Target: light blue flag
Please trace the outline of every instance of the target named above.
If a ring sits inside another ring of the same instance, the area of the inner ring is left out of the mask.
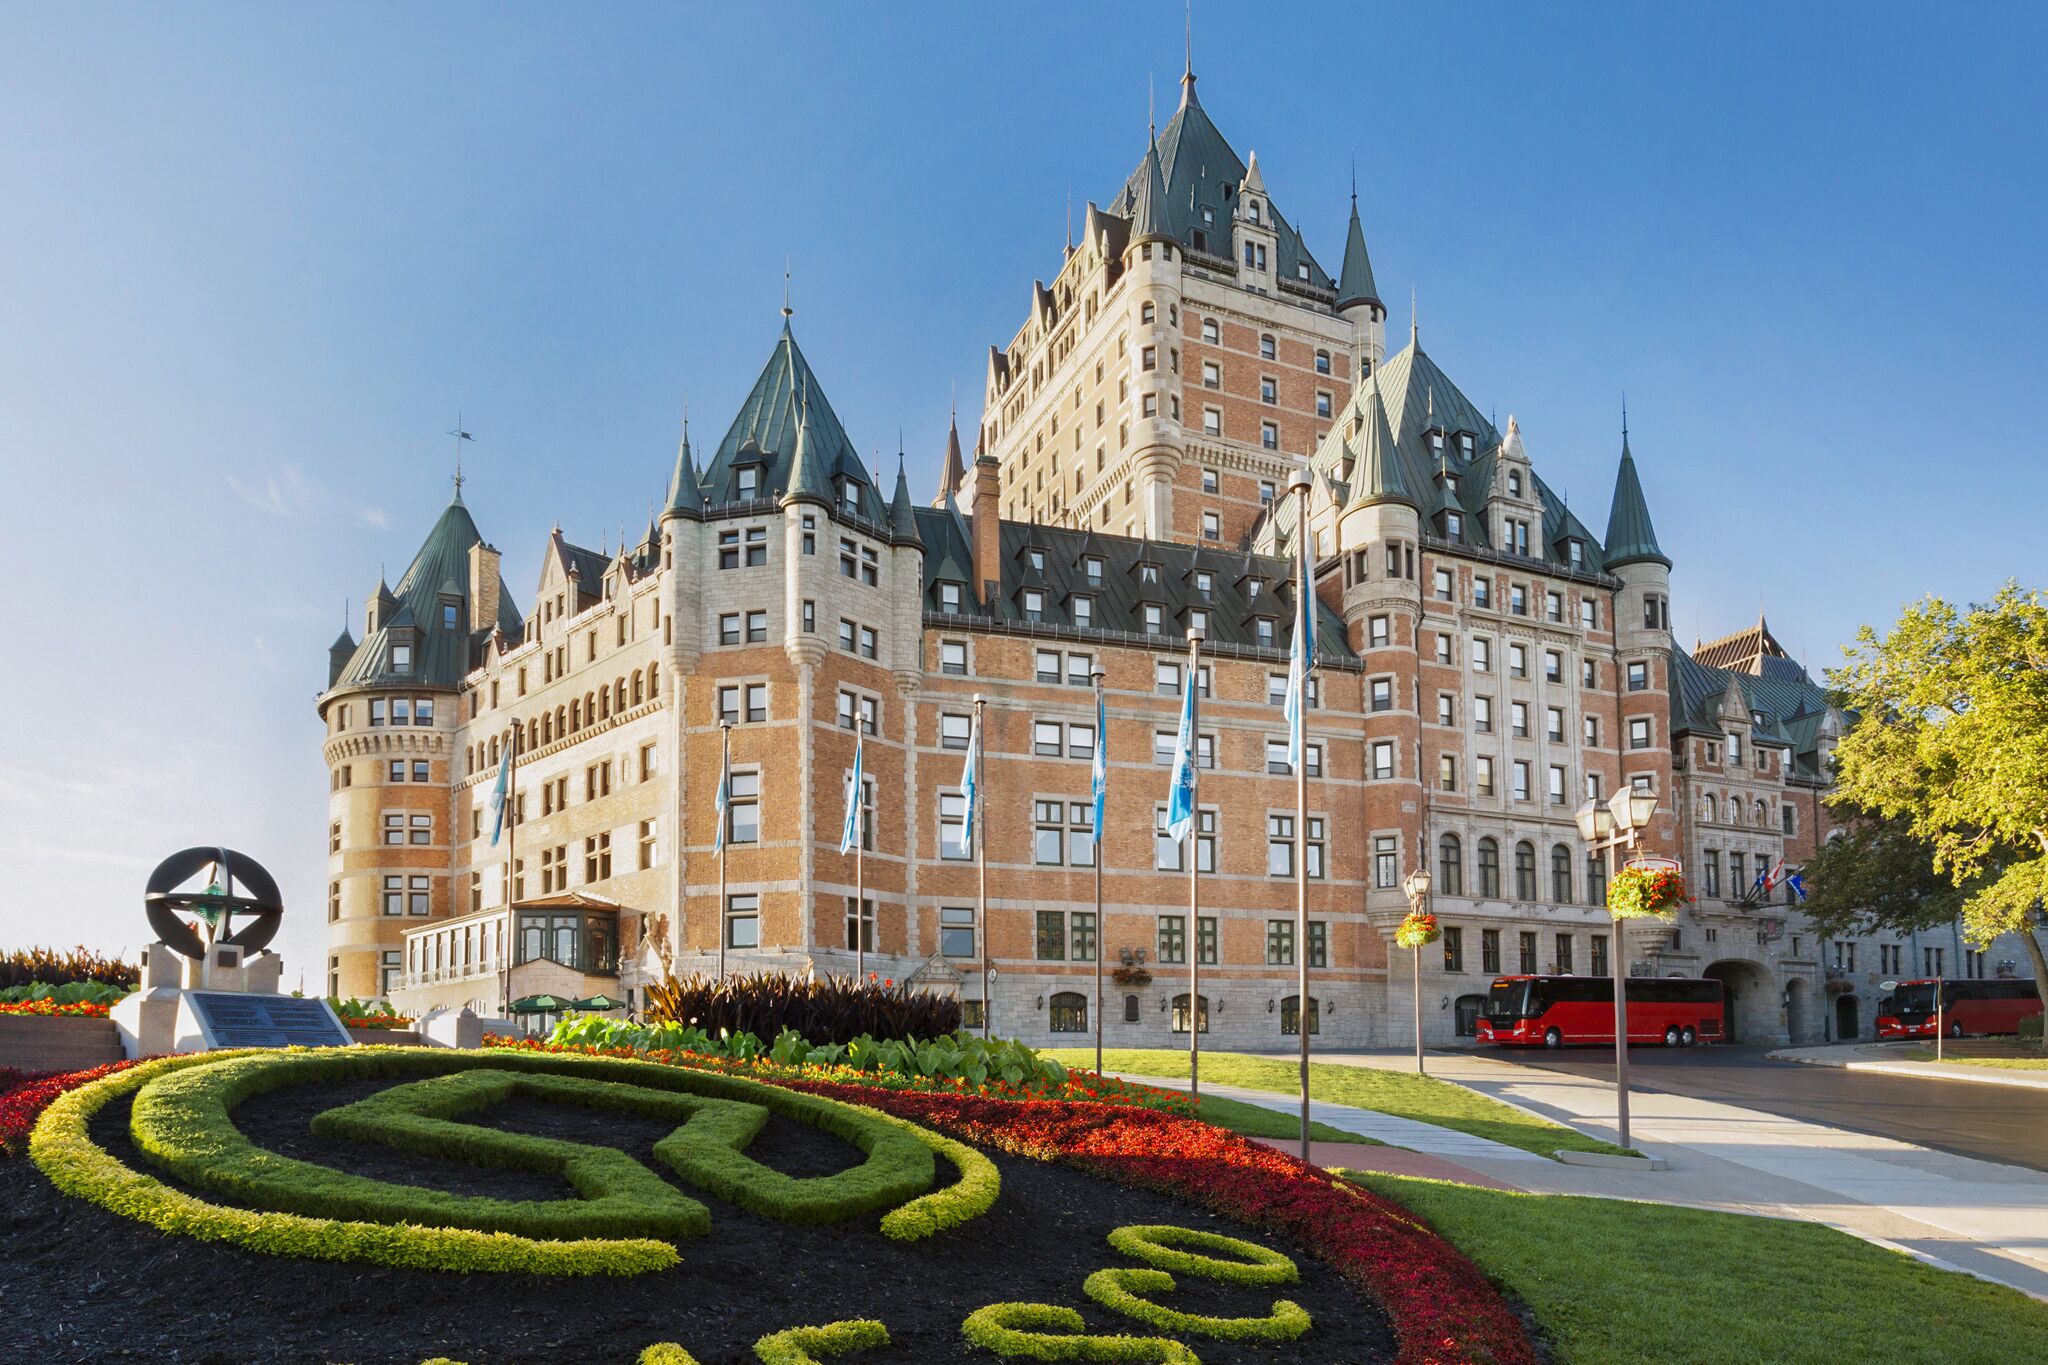
[[[494,821],[490,845],[495,847],[510,818],[510,784],[513,759],[513,744],[508,741],[506,745],[498,774],[490,800]]]
[[[1314,665],[1315,645],[1313,591],[1303,574],[1297,585],[1296,617],[1291,648],[1289,674],[1284,710],[1289,729],[1289,766],[1298,766],[1303,762],[1306,748],[1305,733],[1309,675]]]
[[[725,840],[730,798],[729,783],[729,766],[722,769],[715,795],[715,807],[718,818],[717,830],[714,845],[714,854],[722,851]]]
[[[853,850],[860,836],[860,800],[863,784],[863,753],[864,731],[857,729],[856,752],[846,791],[846,802],[839,853],[844,854]]]
[[[1097,702],[1095,746],[1091,782],[1094,807],[1093,818],[1094,838],[1099,849],[1105,826],[1105,814],[1107,779],[1107,732],[1104,700],[1098,693]]]
[[[1193,827],[1196,816],[1197,773],[1194,729],[1196,678],[1189,676],[1185,690],[1172,770],[1167,825],[1168,834],[1177,842],[1186,839]]]
[[[981,743],[979,714],[972,722],[966,759],[963,768],[961,781],[966,807],[959,846],[963,854],[973,847],[978,799],[978,775]]]

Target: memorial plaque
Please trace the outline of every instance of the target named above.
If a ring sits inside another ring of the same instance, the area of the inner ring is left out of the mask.
[[[304,1046],[348,1046],[354,1041],[324,1000],[294,996],[195,991],[185,996],[204,1031],[209,1048]]]

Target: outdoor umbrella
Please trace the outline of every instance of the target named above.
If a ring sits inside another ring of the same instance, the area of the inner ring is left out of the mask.
[[[507,1007],[510,1013],[545,1013],[558,1012],[568,1007],[567,1003],[549,994],[540,994],[517,999]]]

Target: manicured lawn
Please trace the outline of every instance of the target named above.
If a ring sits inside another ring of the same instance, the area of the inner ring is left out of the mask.
[[[1547,1156],[1561,1149],[1621,1154],[1623,1149],[1502,1104],[1470,1090],[1431,1077],[1330,1063],[1311,1063],[1311,1097],[1451,1128]],[[1204,1081],[1283,1094],[1298,1094],[1298,1063],[1292,1059],[1203,1052],[1202,1073]],[[1110,1049],[1103,1054],[1106,1069],[1140,1076],[1185,1077],[1188,1073],[1188,1054],[1177,1049]],[[1069,1049],[1052,1053],[1069,1067],[1093,1065],[1093,1050]]]
[[[1299,1139],[1299,1120],[1297,1116],[1218,1096],[1205,1096],[1200,1103],[1198,1116],[1204,1121],[1248,1137]],[[1381,1145],[1377,1140],[1311,1121],[1310,1130],[1311,1141],[1357,1143]]]
[[[2004,1365],[2023,1360],[2048,1360],[2048,1308],[2009,1288],[1932,1267],[1821,1225],[1632,1202],[1516,1193],[1374,1173],[1345,1172],[1349,1178],[1410,1208],[1472,1258],[1490,1278],[1526,1303],[1548,1334],[1559,1365],[1723,1365],[1744,1360],[1835,1365],[1850,1361],[1940,1361],[1944,1365]]]

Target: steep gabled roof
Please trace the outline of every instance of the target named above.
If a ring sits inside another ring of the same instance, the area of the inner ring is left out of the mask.
[[[394,589],[381,585],[371,604],[375,625],[338,670],[334,670],[333,686],[395,685],[452,688],[471,670],[489,631],[470,632],[468,624],[470,594],[469,551],[483,539],[459,495],[442,512]],[[508,639],[518,640],[524,631],[521,615],[501,585],[497,627]],[[413,666],[403,673],[393,667],[393,645],[402,641],[413,646]],[[443,626],[442,600],[453,599],[458,608],[454,627]],[[336,655],[348,637],[345,631],[332,648]]]
[[[1713,667],[1768,677],[1767,666],[1776,661],[1791,663],[1789,655],[1771,633],[1761,610],[1755,624],[1742,630],[1709,642],[1694,645],[1693,656],[1702,663]],[[1793,664],[1802,679],[1806,676],[1804,670]]]
[[[1248,169],[1210,119],[1195,93],[1192,74],[1184,79],[1181,105],[1155,139],[1163,181],[1167,233],[1189,248],[1213,257],[1229,258],[1233,253],[1231,234],[1237,190]],[[1333,290],[1334,282],[1307,249],[1299,233],[1268,198],[1269,220],[1276,237],[1276,279],[1296,286],[1298,263],[1309,267],[1308,285],[1319,290]],[[1151,147],[1108,205],[1111,212],[1131,219],[1144,191]],[[1208,208],[1214,221],[1206,224],[1201,214]]]
[[[828,482],[834,471],[862,469],[860,517],[880,526],[886,524],[887,506],[860,464],[853,447],[785,320],[775,346],[749,394],[704,471],[701,484],[713,507],[737,498],[736,464],[757,462],[761,470],[757,498],[779,498],[788,491],[794,474],[798,434],[808,415],[808,444]],[[836,490],[827,487],[829,504],[839,506]]]

